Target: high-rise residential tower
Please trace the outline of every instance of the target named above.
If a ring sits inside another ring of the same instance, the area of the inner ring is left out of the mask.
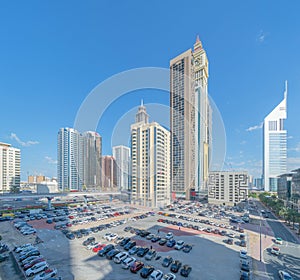
[[[79,132],[72,128],[60,128],[58,135],[58,184],[59,190],[64,191],[75,191],[82,190],[84,174],[83,157],[83,145],[82,136]]]
[[[83,161],[84,169],[84,178],[83,182],[84,186],[88,189],[99,189],[101,186],[101,168],[102,146],[102,139],[100,135],[96,132],[89,131],[82,134],[83,139],[83,151],[84,163]]]
[[[117,171],[115,159],[113,156],[107,155],[102,157],[102,186],[104,189],[105,190],[115,190],[117,186]]]
[[[14,192],[19,191],[20,187],[21,159],[21,153],[20,149],[14,148],[9,144],[3,143],[0,142],[0,192]]]
[[[264,135],[263,139],[263,169],[264,187],[265,191],[277,192],[278,176],[287,172],[287,132],[284,128],[284,121],[287,117],[287,81],[285,87],[284,98],[264,120],[263,131]]]
[[[117,182],[117,186],[118,190],[124,191],[128,191],[129,189],[129,180],[130,168],[129,170],[130,164],[130,148],[122,145],[118,146],[113,147],[113,158],[114,156],[116,162]]]
[[[131,201],[145,206],[154,207],[162,207],[167,205],[170,201],[170,132],[155,122],[148,123],[148,117],[145,106],[142,104],[139,108],[138,112],[136,115],[136,122],[131,127]]]
[[[207,184],[209,169],[209,165],[211,146],[212,113],[208,98],[208,59],[198,36],[193,49],[190,49],[179,55],[170,61],[170,103],[171,151],[171,169],[172,195],[179,197],[184,197],[190,200],[192,192],[198,195],[207,194]]]

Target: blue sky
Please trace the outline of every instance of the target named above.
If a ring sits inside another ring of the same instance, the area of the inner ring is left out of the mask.
[[[169,67],[169,60],[192,46],[198,33],[208,56],[210,65],[209,92],[219,109],[224,121],[227,137],[227,168],[246,169],[257,177],[261,172],[262,144],[262,129],[246,130],[251,127],[259,127],[264,117],[283,99],[284,81],[289,81],[287,130],[289,137],[288,144],[289,168],[300,167],[300,140],[298,107],[300,103],[300,38],[299,33],[300,19],[298,13],[300,6],[299,1],[289,1],[284,4],[280,1],[120,1],[23,1],[0,1],[0,79],[1,111],[0,141],[7,142],[22,149],[22,179],[28,174],[41,173],[50,176],[56,176],[56,138],[59,127],[72,127],[79,107],[91,90],[100,83],[113,75],[129,69],[141,67]],[[111,154],[111,136],[118,120],[138,105],[141,98],[146,103],[169,104],[168,93],[154,94],[150,89],[125,95],[109,107],[97,129],[103,138],[103,154]]]

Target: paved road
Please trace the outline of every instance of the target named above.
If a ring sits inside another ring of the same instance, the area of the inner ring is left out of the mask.
[[[275,245],[281,249],[281,254],[278,256],[272,255],[270,252],[271,248],[267,248],[264,252],[264,260],[266,264],[266,268],[270,279],[275,280],[279,279],[278,274],[278,270],[284,270],[290,273],[295,279],[300,280],[300,247],[299,242],[294,236],[274,215],[270,213],[267,222],[276,237],[280,237],[284,240],[282,245]],[[260,206],[259,209],[263,209]]]

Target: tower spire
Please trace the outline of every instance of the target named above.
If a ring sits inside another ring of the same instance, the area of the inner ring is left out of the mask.
[[[285,83],[285,87],[284,98],[286,99],[287,98],[288,86],[288,82],[286,79]]]

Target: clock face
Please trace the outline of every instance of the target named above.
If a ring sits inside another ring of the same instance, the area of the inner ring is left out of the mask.
[[[195,65],[198,66],[200,65],[200,60],[198,59],[195,60]]]

